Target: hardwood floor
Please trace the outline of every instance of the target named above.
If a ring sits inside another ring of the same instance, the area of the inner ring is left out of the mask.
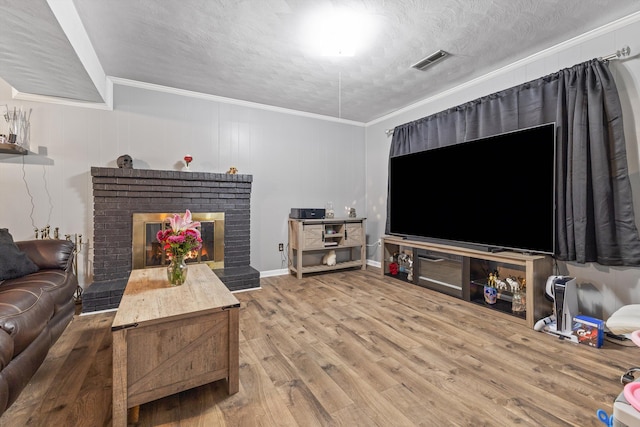
[[[235,294],[240,301],[240,392],[229,397],[223,380],[140,406],[139,426],[503,426],[601,426],[595,411],[600,408],[611,414],[612,402],[622,389],[619,378],[627,368],[640,364],[640,349],[634,346],[622,346],[608,342],[600,349],[573,344],[510,322],[508,317],[493,317],[491,311],[436,292],[381,277],[378,270],[373,268],[304,277],[282,276],[260,279],[263,289]],[[0,419],[0,426],[111,426],[111,324],[114,312],[76,317],[54,347],[41,368],[15,404]]]

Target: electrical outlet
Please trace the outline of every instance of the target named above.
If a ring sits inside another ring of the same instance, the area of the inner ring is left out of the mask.
[[[284,247],[283,243],[279,243],[278,245],[278,249],[281,253],[282,251],[283,253]]]

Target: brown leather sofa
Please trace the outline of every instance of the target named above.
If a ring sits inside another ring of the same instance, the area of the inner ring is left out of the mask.
[[[20,277],[0,281],[0,414],[4,413],[9,406],[14,402],[43,362],[49,350],[60,336],[72,319],[75,311],[74,297],[78,282],[72,268],[74,246],[73,242],[65,240],[32,240],[14,243],[24,253],[38,266],[39,271]]]

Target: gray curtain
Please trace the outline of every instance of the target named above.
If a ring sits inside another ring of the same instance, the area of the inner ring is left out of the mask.
[[[547,76],[467,103],[395,128],[390,150],[390,157],[458,143],[513,130],[554,122],[557,126],[556,208],[556,258],[564,261],[595,262],[605,265],[640,266],[640,240],[635,224],[631,190],[628,173],[621,107],[616,86],[606,61],[592,60]],[[389,218],[387,214],[386,232],[389,233]]]

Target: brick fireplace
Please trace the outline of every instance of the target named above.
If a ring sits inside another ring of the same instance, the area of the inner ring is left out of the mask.
[[[96,311],[117,308],[132,268],[132,226],[134,213],[183,213],[187,208],[194,212],[224,212],[224,267],[213,270],[231,291],[259,287],[259,273],[250,266],[250,203],[252,175],[128,169],[92,167],[94,206],[94,219],[93,258],[94,282],[86,288],[83,294],[83,312]]]

